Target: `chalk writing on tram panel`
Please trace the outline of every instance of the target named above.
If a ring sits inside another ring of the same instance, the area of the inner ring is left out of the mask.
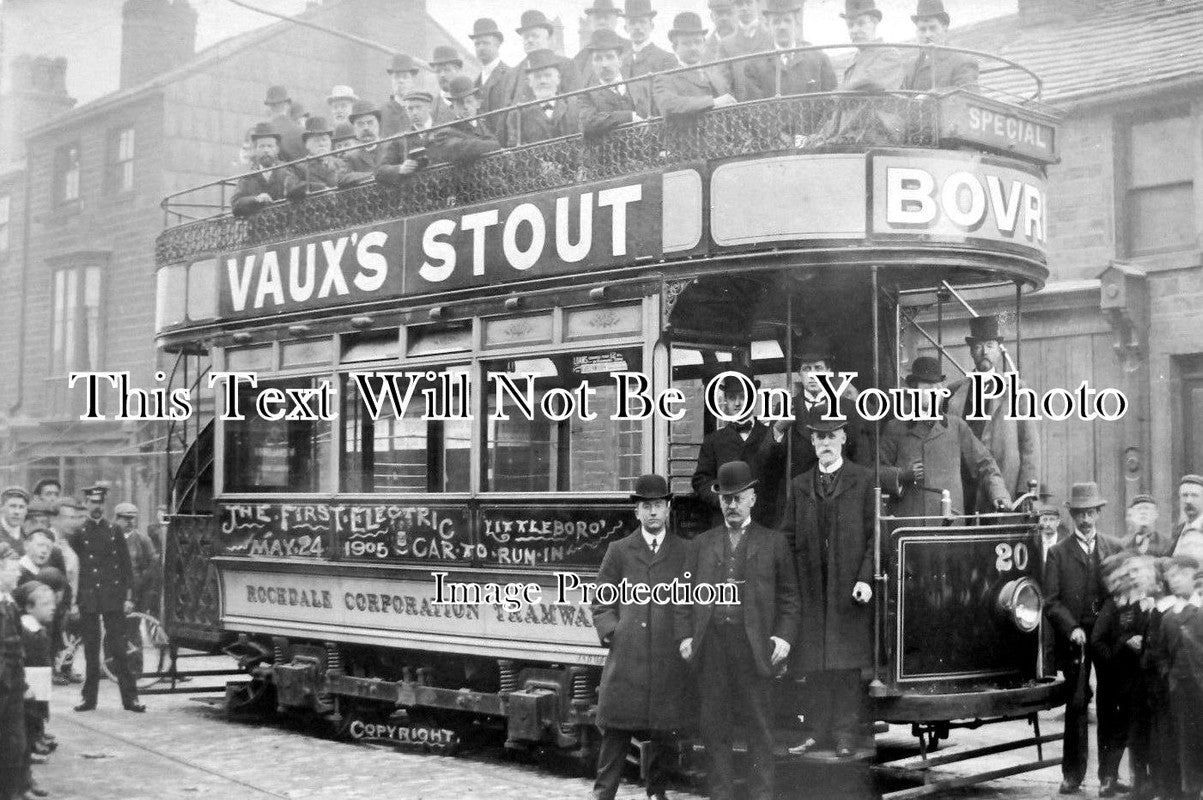
[[[481,512],[482,532],[481,540],[487,561],[498,564],[520,566],[599,566],[608,544],[625,536],[635,524],[629,510],[618,508],[523,508],[485,508]]]
[[[221,506],[221,526],[223,549],[226,554],[266,558],[320,559],[326,557],[331,548],[331,507],[313,504],[250,503],[246,504],[229,504]]]

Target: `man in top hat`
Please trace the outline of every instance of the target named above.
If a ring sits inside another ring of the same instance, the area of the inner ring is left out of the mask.
[[[1124,542],[1124,549],[1135,554],[1159,557],[1171,555],[1171,543],[1169,538],[1158,531],[1157,524],[1159,513],[1155,499],[1150,494],[1138,494],[1130,501],[1125,518],[1127,530],[1127,538]]]
[[[708,0],[708,9],[713,27],[713,31],[706,37],[703,53],[703,59],[708,62],[720,58],[721,40],[735,33],[737,29],[735,10],[733,0]]]
[[[485,115],[508,106],[507,90],[514,79],[512,68],[500,59],[500,46],[505,39],[496,22],[490,18],[480,18],[475,21],[471,37],[477,58],[482,66],[475,83],[480,92],[481,102],[480,113]],[[505,123],[503,114],[496,114],[486,118],[485,125],[495,137],[503,135]]]
[[[231,212],[237,216],[248,216],[258,212],[275,202],[285,199],[293,184],[295,176],[288,168],[281,167],[280,152],[281,135],[272,122],[262,122],[255,125],[250,134],[254,152],[252,169],[260,170],[240,179],[231,199]]]
[[[529,10],[522,13],[520,24],[516,31],[522,39],[523,48],[527,56],[514,69],[505,107],[534,99],[528,77],[531,54],[538,52],[551,52],[551,37],[555,27],[542,11],[538,10]],[[560,92],[570,92],[582,86],[580,79],[572,60],[553,53],[559,72]],[[546,59],[546,55],[540,55],[540,59]],[[514,143],[506,141],[508,147]]]
[[[651,104],[650,85],[646,82],[623,83],[622,62],[625,41],[613,31],[602,29],[592,32],[586,50],[591,53],[590,72],[596,90],[579,96],[581,127],[586,137],[597,137],[618,126],[642,121],[651,116]]]
[[[526,80],[530,90],[528,100],[537,100],[538,104],[525,107],[507,115],[507,141],[510,145],[527,144],[574,134],[580,132],[580,112],[577,97],[555,99],[563,91],[561,70],[565,61],[549,49],[529,53],[525,61]]]
[[[301,135],[303,130],[298,120],[301,111],[298,104],[292,100],[286,87],[279,85],[268,87],[264,103],[267,109],[268,120],[280,136],[278,157],[286,162],[303,157],[304,151]]]
[[[1062,523],[1060,508],[1043,497],[1041,502],[1033,507],[1033,511],[1037,516],[1037,528],[1034,534],[1031,548],[1032,572],[1038,581],[1043,584],[1045,566],[1052,548],[1070,535]],[[1046,619],[1041,619],[1040,630],[1043,675],[1056,676],[1056,665],[1054,644],[1055,636],[1052,626]]]
[[[9,546],[19,555],[23,553],[24,523],[27,517],[30,495],[24,488],[17,486],[9,486],[0,492],[0,544]]]
[[[379,143],[381,127],[382,112],[373,102],[361,100],[355,103],[350,119],[356,133],[357,143],[362,146],[349,151],[342,156],[346,169],[339,179],[339,186],[350,186],[366,184],[374,180],[378,169],[387,165],[399,165],[405,161],[403,140],[392,141],[384,144]]]
[[[795,368],[797,391],[792,399],[794,419],[774,422],[772,428],[773,435],[771,445],[782,450],[789,449],[789,467],[787,480],[791,480],[814,468],[817,460],[809,427],[810,423],[821,419],[832,410],[818,377],[825,374],[836,385],[835,373],[836,367],[834,348],[828,339],[820,335],[813,334],[803,337],[792,354]],[[868,425],[855,413],[855,403],[858,392],[850,384],[841,396],[840,410],[847,418],[843,455],[846,459],[864,465],[872,464],[873,449]]]
[[[1026,403],[1015,405],[1006,398],[987,399],[985,408],[980,410],[987,419],[975,420],[968,418],[971,408],[972,381],[966,376],[949,384],[948,410],[966,420],[974,434],[990,451],[1003,476],[1006,487],[1014,498],[1027,493],[1030,482],[1038,480],[1038,472],[1041,461],[1039,431],[1035,421],[1014,418],[1032,411]],[[976,316],[970,322],[970,333],[966,338],[976,372],[998,376],[1007,370],[998,316]],[[967,497],[974,497],[978,510],[989,511],[988,499],[969,476],[965,488]],[[1017,386],[1026,390],[1028,385],[1016,376]]]
[[[101,618],[108,633],[104,638],[106,655],[112,662],[112,669],[118,681],[123,707],[130,712],[144,712],[146,707],[138,703],[137,690],[128,666],[125,642],[125,616],[133,610],[131,593],[132,573],[128,550],[123,534],[103,517],[107,489],[101,485],[95,485],[84,490],[87,518],[80,529],[71,535],[71,545],[80,558],[80,574],[78,592],[75,600],[83,635],[86,669],[81,703],[75,707],[76,712],[90,711],[96,708],[101,666],[100,659]]]
[[[288,193],[289,199],[296,200],[302,198],[308,194],[337,187],[342,173],[345,167],[341,159],[330,155],[333,147],[333,131],[328,121],[322,117],[310,117],[306,122],[303,136],[306,153],[310,159],[292,167],[294,178]]]
[[[702,52],[707,31],[698,15],[691,12],[682,12],[676,16],[668,36],[678,60],[674,67],[698,67],[689,71],[657,75],[653,82],[653,95],[655,107],[667,118],[687,118],[710,109],[730,107],[737,102],[726,80],[719,71],[701,67]]]
[[[652,602],[641,604],[616,602],[608,604],[595,603],[592,607],[594,625],[602,645],[609,648],[598,691],[597,724],[603,730],[592,800],[614,800],[633,734],[650,739],[647,754],[647,797],[664,800],[674,733],[686,724],[685,691],[689,674],[678,653],[673,605]],[[655,474],[638,477],[631,497],[639,527],[621,540],[609,544],[598,573],[597,584],[654,586],[683,579],[689,543],[667,530],[672,496],[666,479]]]
[[[1203,564],[1203,476],[1188,473],[1181,478],[1178,489],[1179,509],[1179,524],[1175,527],[1170,546],[1170,554],[1190,556]]]
[[[779,517],[778,496],[784,470],[784,450],[764,446],[766,439],[771,439],[769,426],[755,419],[755,396],[749,397],[747,390],[749,386],[759,387],[760,383],[745,369],[739,369],[740,375],[728,375],[719,385],[718,406],[723,413],[737,419],[705,435],[702,442],[691,484],[695,492],[713,511],[714,525],[721,521],[722,511],[720,498],[713,488],[719,469],[725,464],[737,461],[748,463],[758,484],[758,498],[751,516],[756,522],[767,527],[774,527]]]
[[[854,756],[867,686],[866,671],[872,668],[872,595],[875,510],[875,480],[870,469],[844,459],[842,453],[846,441],[845,422],[812,420],[806,425],[817,460],[814,467],[794,479],[782,526],[794,558],[802,598],[800,634],[792,662],[795,677],[806,676],[804,710],[810,734],[793,752],[806,752],[817,747],[832,747],[840,759]]]
[[[596,83],[598,77],[592,66],[592,56],[594,51],[590,48],[589,43],[594,34],[603,31],[617,34],[618,21],[623,11],[615,4],[615,0],[595,0],[584,11],[588,21],[588,37],[584,37],[581,50],[573,59],[573,63],[584,87]],[[623,43],[620,58],[626,56],[630,51],[630,42],[619,37],[619,41]]]
[[[1098,517],[1105,503],[1095,482],[1074,484],[1067,504],[1075,530],[1074,534],[1051,549],[1044,573],[1045,613],[1055,632],[1055,654],[1058,668],[1064,673],[1066,683],[1072,693],[1066,707],[1061,794],[1077,792],[1085,776],[1088,753],[1088,728],[1089,677],[1093,661],[1088,642],[1099,611],[1108,596],[1100,563],[1119,549],[1116,543],[1097,532]]]
[[[396,54],[391,59],[387,70],[391,85],[391,93],[380,110],[379,136],[387,138],[404,130],[410,124],[403,105],[403,98],[409,92],[417,88],[417,78],[421,67],[417,60],[406,54]],[[349,111],[347,121],[351,123]]]
[[[953,513],[970,513],[962,488],[962,469],[974,477],[984,488],[992,510],[1009,506],[1010,498],[998,467],[990,453],[973,434],[963,419],[951,413],[939,415],[933,392],[943,387],[944,377],[936,358],[923,356],[915,359],[906,381],[909,387],[922,390],[920,410],[924,416],[941,418],[905,422],[895,419],[888,422],[883,432],[879,450],[882,483],[896,498],[893,513],[898,516],[941,516],[941,490],[949,491]]]
[[[463,61],[455,47],[440,45],[435,47],[428,64],[435,75],[439,86],[439,94],[434,97],[433,119],[436,126],[453,120],[447,88],[454,77],[464,74]]]
[[[651,41],[651,35],[654,28],[654,19],[657,13],[651,6],[651,0],[626,0],[624,14],[624,28],[630,40],[630,48],[623,59],[623,73],[629,77],[637,77],[649,75],[678,67],[677,59],[670,53],[662,49]]]
[[[977,62],[970,55],[954,51],[921,50],[915,57],[904,79],[903,88],[916,91],[930,91],[943,88],[958,88],[977,89],[979,72]],[[917,11],[911,18],[916,27],[917,40],[921,45],[946,46],[950,19],[944,8],[943,0],[918,0]]]
[[[430,164],[449,163],[457,165],[465,165],[491,152],[501,149],[501,144],[481,122],[472,118],[478,115],[480,107],[480,89],[469,77],[459,76],[450,82],[449,89],[453,112],[460,122],[448,127],[437,128],[429,134],[427,150]]]
[[[695,666],[700,702],[698,727],[711,763],[708,777],[712,799],[734,800],[735,769],[732,748],[734,725],[742,723],[750,761],[747,776],[747,796],[753,800],[770,800],[773,796],[774,768],[771,693],[773,678],[784,669],[799,628],[800,604],[796,573],[785,535],[753,522],[751,514],[757,500],[756,480],[748,463],[737,461],[720,466],[714,490],[720,497],[725,522],[696,537],[685,566],[693,586],[735,584],[738,603],[721,604],[698,602],[676,606],[676,631],[681,656]]]
[[[349,116],[355,101],[359,99],[352,87],[342,84],[333,86],[326,100],[330,113],[331,124],[336,125],[341,122],[349,122]]]
[[[792,53],[779,53],[742,64],[750,97],[740,99],[751,99],[834,91],[838,82],[829,58],[822,51],[805,51]],[[774,50],[783,51],[810,44],[802,38],[801,21],[802,0],[765,0],[764,16],[765,24],[771,35]]]

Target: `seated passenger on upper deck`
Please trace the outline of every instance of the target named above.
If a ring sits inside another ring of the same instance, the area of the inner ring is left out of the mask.
[[[731,106],[737,102],[724,78],[718,72],[700,65],[707,31],[698,15],[691,12],[684,12],[677,15],[668,36],[678,60],[678,67],[699,67],[694,70],[657,75],[653,83],[653,92],[656,106],[665,117],[694,115],[706,110]]]
[[[381,183],[392,184],[399,183],[405,176],[413,173],[425,166],[427,162],[426,149],[426,137],[421,135],[413,135],[393,143],[395,149],[405,154],[401,164],[388,164],[376,169],[376,180]],[[402,99],[402,104],[411,123],[402,132],[419,134],[431,128],[434,123],[432,118],[433,94],[423,90],[411,90]]]
[[[384,144],[375,144],[380,138],[381,111],[374,103],[361,99],[355,105],[350,116],[351,122],[355,129],[358,142],[367,146],[350,151],[343,157],[347,170],[340,178],[339,185],[344,187],[364,184],[373,181],[377,169],[388,164],[400,164],[403,160],[395,141]]]
[[[650,116],[650,90],[646,81],[623,84],[622,53],[626,41],[611,30],[602,29],[593,31],[586,48],[592,55],[590,69],[595,78],[593,85],[598,87],[593,91],[580,96],[580,122],[585,136],[598,136],[615,127],[629,123],[642,121]]]
[[[349,123],[349,116],[353,108],[354,102],[359,99],[352,88],[347,85],[334,85],[326,100],[330,110],[330,120],[334,126],[344,122]]]
[[[459,76],[450,83],[448,92],[452,103],[453,113],[461,122],[432,131],[428,138],[428,155],[430,164],[445,163],[463,165],[479,158],[486,154],[501,149],[501,145],[480,122],[472,118],[478,114],[481,102],[480,89],[468,76]]]
[[[301,114],[300,106],[292,100],[286,87],[278,84],[268,88],[264,102],[267,109],[268,119],[280,136],[280,145],[278,157],[285,162],[303,157],[303,145],[301,139],[302,128],[297,120]]]
[[[417,62],[411,56],[404,54],[395,54],[392,59],[387,70],[392,88],[391,92],[381,108],[380,136],[389,137],[403,130],[409,122],[402,105],[404,96],[415,88],[420,68]]]
[[[428,64],[436,76],[439,87],[439,97],[432,97],[433,107],[432,116],[435,124],[443,124],[454,120],[449,97],[447,93],[451,80],[460,75],[464,74],[464,64],[457,50],[453,47],[445,45],[440,45],[435,47]],[[404,107],[404,97],[401,103]]]
[[[744,71],[747,77],[751,99],[834,91],[837,83],[833,68],[827,55],[819,50],[778,54],[743,63]],[[766,0],[763,16],[772,36],[774,49],[785,50],[809,44],[801,38],[801,0]]]
[[[312,117],[307,120],[302,137],[307,155],[315,159],[293,166],[295,180],[287,193],[290,200],[299,199],[310,193],[317,192],[337,187],[341,174],[346,168],[341,158],[331,155],[333,131],[327,120],[321,117]]]
[[[977,62],[967,54],[955,52],[937,52],[919,51],[904,80],[903,89],[919,91],[958,87],[976,90],[978,86],[979,70]],[[942,46],[946,44],[950,18],[944,8],[942,0],[918,0],[916,14],[911,17],[916,27],[917,40],[920,44]]]
[[[507,118],[507,143],[511,145],[526,144],[574,134],[580,131],[579,106],[575,97],[552,99],[561,92],[561,58],[550,50],[534,51],[528,55],[525,78],[531,91],[530,99],[542,101],[538,104],[526,107],[515,113],[510,113]]]
[[[255,213],[276,201],[283,200],[292,184],[293,176],[287,168],[275,168],[279,161],[279,152],[281,135],[272,123],[260,122],[251,130],[250,138],[254,149],[253,168],[264,170],[240,179],[231,201],[232,213],[236,216],[247,216]]]

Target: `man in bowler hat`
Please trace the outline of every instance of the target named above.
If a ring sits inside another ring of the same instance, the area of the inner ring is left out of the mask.
[[[795,569],[785,536],[752,521],[757,482],[748,463],[737,461],[721,466],[714,489],[720,497],[725,522],[698,536],[685,565],[695,589],[700,586],[734,585],[738,601],[730,605],[702,601],[676,607],[676,631],[681,656],[696,668],[700,697],[700,732],[711,762],[709,777],[711,797],[717,800],[734,800],[735,773],[732,743],[733,728],[742,722],[750,760],[747,781],[750,800],[770,800],[773,796],[774,770],[771,693],[773,677],[783,670],[800,627],[800,602]]]
[[[380,109],[379,136],[386,138],[401,132],[409,127],[410,121],[404,107],[404,96],[417,87],[417,80],[421,67],[417,60],[406,54],[394,54],[386,71],[389,76],[392,91]],[[354,124],[349,115],[354,111],[354,102],[347,116],[348,123]]]
[[[276,202],[284,199],[296,181],[296,176],[289,168],[277,166],[281,163],[281,135],[273,123],[262,122],[255,125],[249,135],[254,149],[254,161],[253,168],[259,171],[241,178],[231,198],[231,211],[236,216],[247,216],[258,212]]]
[[[675,732],[684,725],[687,668],[678,655],[672,606],[658,603],[631,604],[613,603],[592,605],[593,622],[603,646],[609,649],[599,688],[597,723],[603,733],[592,800],[614,800],[632,737],[635,733],[650,739],[647,754],[647,797],[664,800]],[[597,584],[641,584],[650,587],[683,579],[689,543],[667,530],[672,494],[664,477],[653,474],[638,477],[631,497],[640,526],[624,538],[609,545],[598,574]]]
[[[597,137],[616,127],[644,120],[651,116],[650,84],[646,81],[623,83],[622,54],[626,42],[612,30],[594,30],[584,51],[593,55],[590,64],[591,86],[595,86],[594,91],[579,96],[581,127],[586,137]]]
[[[1045,568],[1045,614],[1055,630],[1055,657],[1071,693],[1065,713],[1062,795],[1077,792],[1085,776],[1088,754],[1088,721],[1087,708],[1090,698],[1089,679],[1093,661],[1088,643],[1099,611],[1108,595],[1103,579],[1101,562],[1120,548],[1114,541],[1098,533],[1097,522],[1101,510],[1106,504],[1095,482],[1074,483],[1067,505],[1075,528],[1074,533],[1051,549]]]
[[[908,70],[903,85],[904,89],[916,91],[930,91],[943,88],[958,88],[977,89],[979,70],[977,62],[966,54],[954,51],[920,50]],[[950,18],[944,7],[943,0],[918,0],[916,13],[910,17],[916,28],[916,37],[919,44],[942,46],[946,45]]]
[[[616,5],[614,0],[593,0],[592,4],[583,10],[588,22],[589,30],[587,36],[582,36],[582,48],[572,59],[583,86],[587,86],[597,82],[598,76],[593,66],[593,51],[589,44],[595,34],[602,32],[613,33],[620,43],[619,64],[621,68],[622,60],[631,50],[631,41],[622,38],[617,32],[618,21],[623,15],[623,10]]]
[[[469,36],[473,43],[475,54],[482,67],[476,79],[476,86],[480,91],[481,105],[478,113],[485,114],[504,108],[508,105],[507,91],[514,79],[513,70],[500,59],[500,48],[505,38],[494,19],[481,17],[474,22],[473,31]],[[503,135],[504,129],[504,114],[497,114],[486,118],[485,125],[495,136]]]
[[[464,75],[452,80],[449,89],[454,115],[460,121],[450,126],[436,129],[429,135],[428,151],[431,163],[449,163],[459,165],[467,164],[491,152],[501,149],[501,144],[481,121],[475,119],[480,107],[480,88]]]
[[[124,638],[125,616],[133,610],[131,592],[132,570],[124,534],[103,517],[107,487],[95,485],[84,490],[87,518],[80,529],[71,535],[71,545],[80,558],[80,575],[76,604],[81,623],[86,663],[86,670],[81,703],[74,708],[78,713],[96,709],[101,666],[100,655],[100,625],[102,617],[106,634],[104,638],[105,650],[118,681],[123,706],[127,711],[142,713],[146,707],[138,702],[136,686],[128,665]]]
[[[707,31],[698,15],[691,12],[683,12],[675,17],[672,28],[667,33],[678,62],[672,67],[698,67],[694,70],[656,75],[653,82],[654,107],[667,118],[686,119],[707,110],[732,106],[738,102],[731,93],[729,81],[717,70],[701,66],[702,55]]]
[[[810,736],[792,752],[805,752],[822,746],[833,747],[838,758],[849,758],[855,754],[862,706],[865,702],[865,672],[872,668],[872,593],[875,510],[874,477],[867,467],[843,459],[842,450],[846,441],[845,422],[815,419],[807,425],[817,460],[815,466],[795,479],[782,527],[794,558],[802,600],[801,631],[792,661],[795,677],[806,676],[805,707]]]
[[[775,53],[764,58],[730,65],[742,68],[746,76],[750,97],[737,96],[741,100],[834,91],[838,83],[830,59],[822,51],[803,51],[788,53]],[[771,33],[774,49],[783,51],[809,44],[802,37],[801,22],[802,0],[767,0],[763,13],[767,28]]]
[[[527,79],[531,55],[539,51],[549,51],[552,46],[553,23],[549,20],[544,12],[536,9],[523,12],[520,19],[520,24],[516,31],[521,38],[524,51],[527,55],[512,71],[506,107],[531,100],[534,96]],[[581,80],[571,59],[553,53],[559,71],[561,92],[570,92],[582,87]],[[507,146],[515,143],[506,141]]]

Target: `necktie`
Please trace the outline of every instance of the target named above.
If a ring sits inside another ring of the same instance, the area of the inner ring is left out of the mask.
[[[554,112],[554,103],[550,102],[542,104],[542,106],[545,116],[549,119],[553,116]]]
[[[658,551],[659,543],[659,539],[654,537],[651,541],[650,548],[652,555],[655,555]]]
[[[737,550],[744,534],[744,530],[742,527],[737,529],[732,529],[728,528],[728,533],[731,550],[733,551]]]
[[[834,473],[820,471],[819,475],[820,485],[825,495],[830,493],[834,484],[835,477]]]

